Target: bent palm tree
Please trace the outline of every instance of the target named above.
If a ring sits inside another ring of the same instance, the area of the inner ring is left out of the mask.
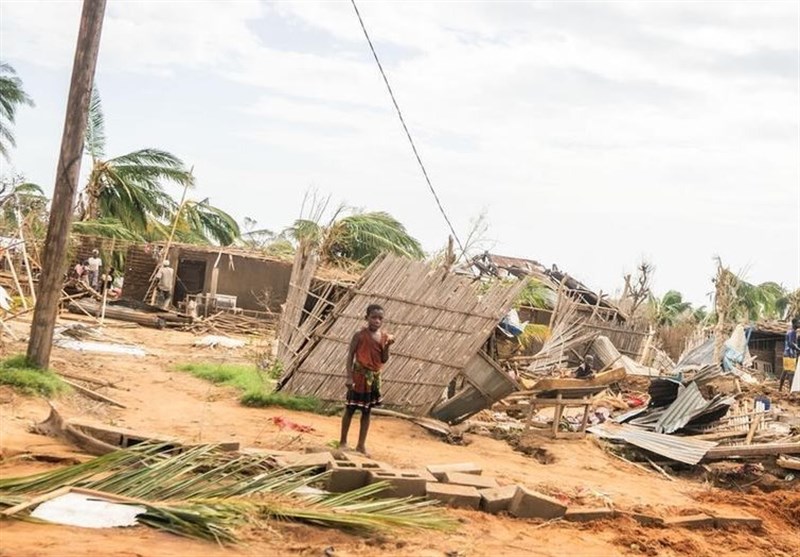
[[[343,209],[339,208],[327,226],[320,225],[318,221],[305,219],[298,219],[291,228],[285,232],[297,242],[306,243],[319,249],[322,260],[333,263],[354,262],[367,266],[382,253],[387,252],[415,259],[424,258],[424,253],[419,242],[408,233],[403,225],[388,213],[378,212],[357,213],[336,219]]]
[[[186,201],[180,210],[177,231],[181,232],[181,237],[191,242],[215,240],[218,244],[226,246],[232,244],[240,235],[240,229],[234,218],[224,211],[211,205],[208,198],[200,202]]]
[[[11,127],[15,121],[16,111],[18,107],[23,105],[34,106],[32,99],[24,90],[21,79],[17,77],[16,72],[9,64],[0,62],[0,154],[9,161],[9,147],[16,147],[16,142]]]
[[[167,181],[186,186],[192,184],[192,176],[179,158],[168,152],[151,148],[142,149],[115,158],[105,159],[106,142],[104,120],[99,94],[95,88],[92,93],[86,132],[85,151],[92,159],[92,168],[86,185],[82,193],[79,208],[79,220],[116,219],[129,228],[142,233],[147,230],[152,219],[167,220],[176,210],[176,203],[163,189],[162,182]]]

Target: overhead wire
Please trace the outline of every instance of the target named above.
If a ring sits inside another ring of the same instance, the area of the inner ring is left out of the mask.
[[[398,116],[426,182],[435,200],[439,210],[444,218],[456,243],[463,254],[465,250],[449,218],[437,193],[433,186],[408,127],[406,123],[401,110],[392,89],[387,76],[380,61],[355,1],[356,0],[350,0],[354,9],[373,56],[387,89]]]

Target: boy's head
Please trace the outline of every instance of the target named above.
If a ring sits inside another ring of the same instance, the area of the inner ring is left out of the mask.
[[[367,308],[365,317],[368,323],[368,328],[372,331],[376,331],[381,328],[384,316],[384,309],[379,304],[370,304]]]

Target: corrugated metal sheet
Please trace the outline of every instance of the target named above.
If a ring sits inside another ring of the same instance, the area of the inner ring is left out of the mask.
[[[679,372],[681,368],[695,366],[703,366],[714,363],[714,348],[715,340],[713,336],[704,342],[682,356],[676,365],[674,372]]]
[[[696,383],[692,382],[681,391],[676,399],[664,412],[659,419],[655,427],[656,433],[672,433],[681,429],[697,417],[718,409],[722,406],[730,406],[733,400],[718,396],[709,401],[703,397]]]
[[[687,386],[680,389],[677,397],[674,402],[670,405],[662,415],[655,427],[656,433],[673,433],[688,423],[695,412],[706,407],[709,403],[702,395],[696,383],[692,382]]]
[[[692,465],[699,463],[710,449],[716,447],[718,443],[645,431],[625,424],[615,424],[607,422],[591,427],[588,431],[602,438],[620,440],[640,448],[670,459]]]

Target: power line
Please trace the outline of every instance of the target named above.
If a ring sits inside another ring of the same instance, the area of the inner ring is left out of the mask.
[[[422,171],[424,177],[441,213],[462,253],[464,252],[464,248],[460,241],[452,224],[448,217],[440,200],[433,186],[408,128],[389,82],[386,74],[379,59],[356,4],[355,0],[351,0],[351,2],[369,46],[388,91],[399,118],[417,161]]]

